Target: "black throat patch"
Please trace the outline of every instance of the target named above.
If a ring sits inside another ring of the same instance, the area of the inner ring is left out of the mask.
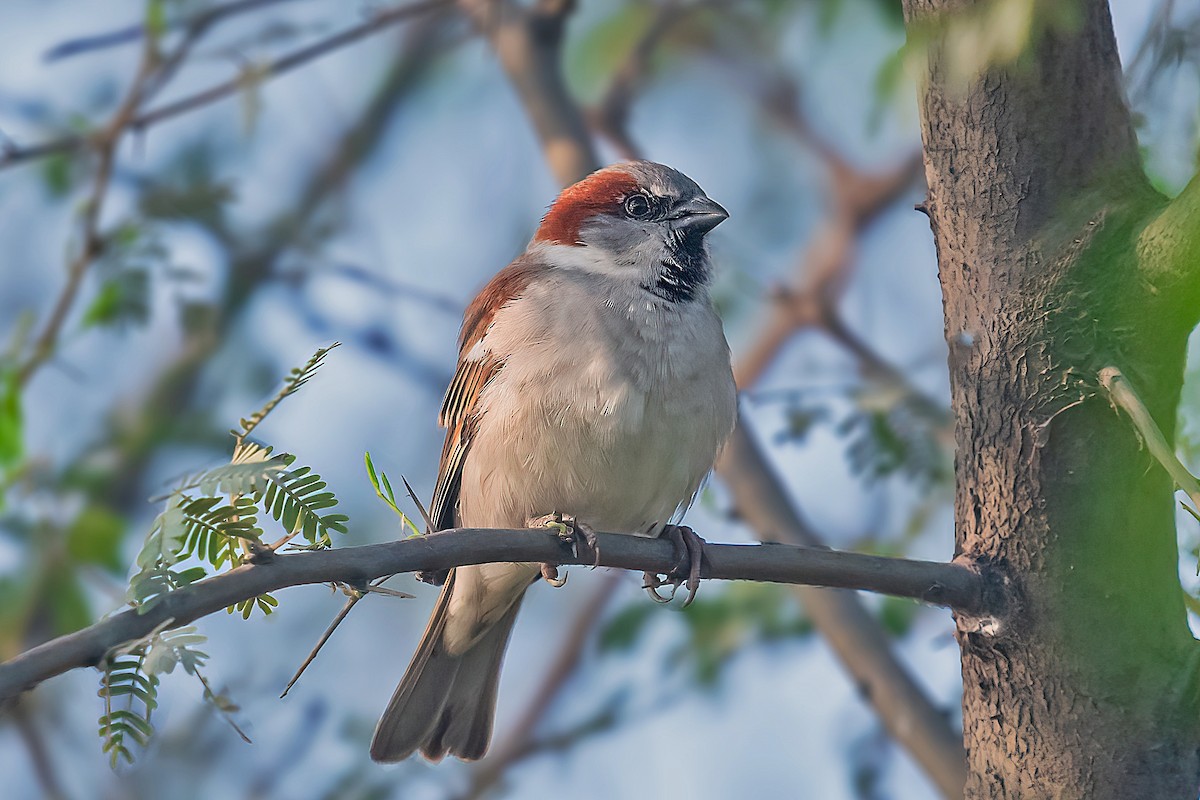
[[[709,269],[703,245],[703,234],[683,230],[673,232],[667,257],[661,261],[657,277],[653,284],[643,284],[642,288],[671,303],[681,303],[693,300],[698,290],[709,282]]]

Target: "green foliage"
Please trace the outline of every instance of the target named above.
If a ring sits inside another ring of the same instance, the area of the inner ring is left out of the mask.
[[[263,514],[279,523],[285,535],[270,548],[274,549],[302,534],[306,549],[332,547],[331,531],[346,533],[347,516],[329,512],[338,502],[320,475],[307,466],[296,466],[293,454],[273,454],[272,448],[245,439],[281,401],[305,385],[334,346],[322,348],[303,366],[292,370],[280,389],[263,407],[242,421],[240,430],[232,431],[236,441],[231,463],[186,478],[165,499],[164,510],[156,517],[137,557],[138,572],[131,578],[126,600],[143,612],[164,594],[189,585],[213,573],[242,564],[247,553],[266,548],[259,520]],[[145,746],[153,731],[149,718],[156,703],[157,674],[170,673],[177,664],[204,684],[205,698],[226,715],[237,708],[229,700],[214,694],[199,670],[207,656],[194,647],[205,639],[191,627],[172,631],[159,631],[108,660],[100,690],[106,706],[99,728],[114,767],[120,760],[132,761],[131,745]],[[93,508],[79,517],[79,528],[101,531],[98,541],[83,533],[68,535],[68,548],[98,563],[107,563],[114,555],[120,522]],[[279,604],[270,593],[231,605],[227,610],[249,618],[256,609],[269,615]],[[113,699],[128,696],[127,708],[113,709]]]
[[[254,502],[280,524],[289,536],[301,534],[308,543],[306,549],[323,549],[332,547],[330,532],[346,533],[348,517],[336,513],[324,514],[320,512],[336,505],[337,501],[333,493],[324,490],[327,485],[320,476],[308,467],[300,467],[289,472],[268,475],[266,489],[255,494]],[[295,458],[289,455],[285,457],[289,466]]]
[[[588,28],[576,44],[567,50],[567,72],[569,80],[584,100],[596,100],[614,72],[635,46],[653,20],[653,9],[649,4],[625,2],[611,6],[608,15]]]
[[[239,541],[260,541],[262,532],[257,525],[257,509],[252,499],[239,497],[231,503],[217,497],[192,498],[185,495],[179,499],[184,534],[180,543],[179,554],[196,557],[216,568],[226,564],[232,567],[239,563],[237,545]]]
[[[402,529],[407,529],[410,537],[423,535],[421,531],[417,526],[398,506],[393,489],[386,474],[381,471],[377,473],[369,452],[364,452],[364,460],[370,481],[377,496],[386,503],[393,512],[399,517]]]
[[[628,606],[611,618],[601,629],[598,640],[598,646],[601,651],[623,652],[631,650],[641,635],[655,610],[652,605],[639,602]]]
[[[915,20],[909,25],[904,54],[911,73],[917,75],[923,70],[931,47],[940,46],[947,79],[962,89],[992,67],[1030,68],[1027,56],[1044,36],[1057,32],[1068,32],[1078,28],[1081,18],[1080,3],[1076,0],[982,0],[947,13]]]
[[[189,626],[169,631],[160,630],[143,639],[118,649],[106,657],[98,694],[104,700],[104,711],[99,720],[99,732],[103,742],[103,751],[109,755],[111,767],[115,768],[121,760],[132,764],[133,756],[130,746],[146,747],[154,732],[151,717],[158,704],[159,675],[172,673],[177,665],[199,680],[204,688],[205,699],[214,703],[223,714],[235,709],[225,698],[214,695],[200,670],[209,656],[197,647],[207,639],[193,627]]]
[[[259,410],[247,418],[240,420],[241,428],[240,433],[235,433],[240,444],[282,400],[293,394],[309,381],[320,367],[329,353],[335,348],[340,346],[340,342],[335,342],[326,347],[319,348],[305,364],[290,371],[279,391]]]
[[[43,590],[52,630],[54,635],[64,635],[82,629],[92,622],[91,609],[75,572],[66,564],[56,564],[50,570],[45,579],[46,583]]]
[[[120,329],[145,323],[150,315],[151,291],[151,275],[165,272],[169,257],[168,251],[153,229],[143,223],[126,221],[105,235],[104,254],[95,267],[101,281],[99,289],[84,309],[80,323],[82,328],[113,327]]]
[[[22,439],[23,415],[18,374],[15,369],[0,374],[0,466],[10,466],[21,457],[23,450]]]
[[[121,545],[126,527],[124,519],[102,506],[94,504],[86,506],[66,530],[66,546],[68,554],[76,563],[97,565],[112,573],[124,572],[125,564],[121,557]]]
[[[885,596],[882,600],[876,616],[883,628],[893,636],[902,637],[909,633],[921,607],[915,600]]]
[[[796,393],[784,397],[785,427],[774,436],[776,443],[802,443],[818,426],[827,425],[845,444],[847,461],[853,472],[869,484],[897,474],[925,486],[950,480],[952,474],[948,456],[939,440],[940,420],[933,419],[923,400],[899,391],[870,387],[850,392],[845,398],[854,404],[848,413],[834,414],[834,404]]]
[[[224,231],[226,223],[226,207],[236,196],[234,185],[220,176],[219,147],[210,137],[204,136],[182,146],[158,179],[145,185],[138,199],[140,212],[148,221],[195,222],[210,230]]]
[[[684,624],[685,636],[668,651],[665,665],[668,670],[682,670],[701,688],[712,689],[717,686],[725,668],[737,653],[748,646],[804,636],[811,632],[811,624],[800,612],[784,587],[772,584],[734,583],[720,591],[702,592],[687,610],[672,617]],[[614,615],[600,630],[599,645],[601,652],[621,652],[631,650],[645,634],[651,621],[662,619],[653,605],[638,602]]]
[[[68,195],[75,186],[79,172],[77,168],[77,160],[70,154],[56,154],[46,158],[41,164],[40,168],[42,184],[47,194],[52,198],[60,199]]]
[[[123,327],[130,323],[144,323],[149,317],[149,275],[145,269],[131,268],[121,270],[106,280],[84,312],[81,325],[85,328],[114,326]]]
[[[104,712],[99,719],[99,733],[103,741],[102,751],[109,755],[110,764],[114,769],[122,759],[130,764],[134,759],[129,745],[146,746],[154,732],[150,720],[152,713],[157,707],[158,677],[144,671],[145,645],[139,645],[134,651],[114,656],[107,660],[102,675],[98,695],[104,700]],[[115,707],[123,698],[126,708]],[[136,702],[141,708],[135,709]]]
[[[18,374],[16,370],[8,370],[0,373],[0,476],[20,460],[23,454],[23,413]]]

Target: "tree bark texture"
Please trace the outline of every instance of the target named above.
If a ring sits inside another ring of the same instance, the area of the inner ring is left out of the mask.
[[[1200,784],[1200,716],[1196,672],[1197,646],[1188,628],[1179,579],[1172,482],[1097,389],[1098,370],[1113,363],[1132,380],[1170,441],[1180,394],[1187,336],[1197,319],[1197,181],[1170,204],[1151,188],[1142,172],[1106,1],[1079,0],[1074,24],[1041,32],[1024,58],[965,80],[950,75],[944,40],[948,15],[970,13],[972,3],[953,0],[904,0],[910,35],[934,31],[920,103],[931,223],[937,247],[956,428],[956,556],[985,570],[1006,602],[994,615],[955,615],[962,655],[964,736],[969,755],[968,798],[1196,798]]]

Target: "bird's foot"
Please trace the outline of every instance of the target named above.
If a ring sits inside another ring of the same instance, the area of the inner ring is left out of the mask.
[[[675,567],[665,576],[665,580],[654,573],[648,572],[644,573],[644,588],[654,601],[660,603],[670,603],[680,585],[686,585],[689,593],[681,606],[685,608],[693,602],[699,587],[703,557],[704,540],[688,526],[666,525],[661,533],[671,540],[679,557]],[[671,594],[665,597],[656,590],[667,585],[671,585]]]
[[[560,578],[557,565],[548,563],[541,563],[541,578],[555,588],[560,588],[566,584],[569,573],[564,573]]]
[[[600,553],[596,533],[591,527],[569,516],[557,512],[553,514],[527,519],[526,526],[530,528],[550,528],[555,530],[560,540],[571,545],[571,551],[575,558],[581,558],[581,546],[593,554],[593,568],[599,565]],[[541,577],[557,589],[568,581],[565,574],[560,579],[556,565],[546,563],[541,566]]]
[[[525,526],[532,528],[550,528],[555,530],[561,541],[570,544],[573,556],[578,559],[582,558],[581,552],[589,552],[592,556],[592,568],[599,567],[600,553],[597,534],[591,526],[576,519],[575,517],[556,512],[556,513],[529,519]]]

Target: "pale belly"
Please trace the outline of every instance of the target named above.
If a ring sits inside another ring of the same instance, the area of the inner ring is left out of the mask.
[[[573,516],[598,530],[654,534],[691,500],[704,479],[732,423],[732,387],[727,370],[700,371],[659,382],[651,389],[639,388],[633,380],[613,377],[611,367],[601,360],[584,365],[561,366],[555,382],[522,371],[519,365],[508,365],[489,389],[489,413],[482,423],[465,462],[460,497],[460,524],[476,527],[522,527],[529,518],[557,512]]]

